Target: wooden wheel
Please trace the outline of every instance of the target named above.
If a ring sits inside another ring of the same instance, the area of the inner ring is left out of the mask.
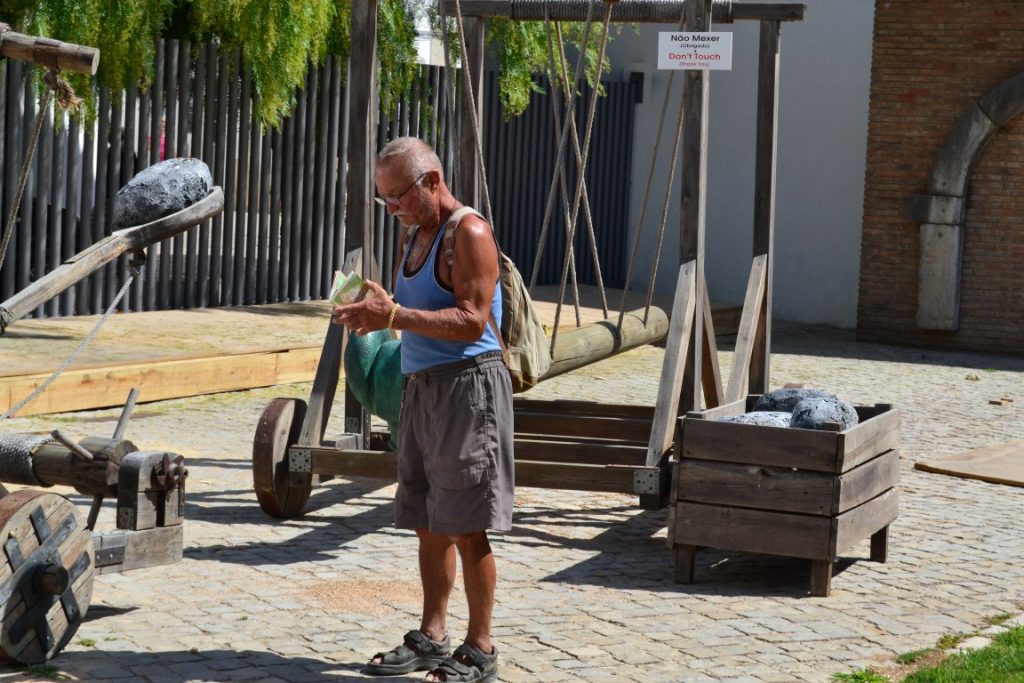
[[[306,411],[306,403],[299,399],[278,398],[271,401],[261,416],[253,442],[252,463],[254,487],[261,508],[269,515],[279,518],[287,518],[301,514],[311,494],[311,475],[297,475],[301,483],[295,481],[289,472],[288,448],[297,442]]]
[[[2,614],[2,631],[0,635],[0,653],[8,660],[23,664],[41,663],[53,657],[68,643],[79,627],[91,601],[94,572],[94,549],[92,536],[76,506],[61,495],[34,490],[19,490],[0,499],[0,538],[4,552],[0,562],[0,599]]]

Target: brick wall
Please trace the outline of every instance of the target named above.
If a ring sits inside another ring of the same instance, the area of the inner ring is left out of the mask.
[[[906,204],[912,193],[923,192],[937,151],[969,104],[999,83],[1024,71],[1024,2],[1017,0],[956,1],[948,0],[876,0],[876,5],[858,311],[858,337],[868,340],[960,349],[1024,352],[1024,114],[1001,126],[981,155],[970,179],[964,240],[959,329],[954,332],[926,331],[916,327],[919,226],[907,217]]]

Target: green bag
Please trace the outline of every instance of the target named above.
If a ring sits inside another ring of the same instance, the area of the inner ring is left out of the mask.
[[[502,347],[503,357],[509,370],[513,393],[518,393],[528,390],[537,384],[548,370],[551,362],[550,345],[542,323],[537,315],[522,277],[512,260],[502,252],[495,238],[495,243],[499,256],[499,285],[501,289],[502,311],[502,323],[498,331],[493,314],[489,322]],[[450,270],[454,259],[454,233],[461,219],[470,213],[483,217],[472,207],[462,207],[454,212],[446,224],[443,244],[445,260]]]

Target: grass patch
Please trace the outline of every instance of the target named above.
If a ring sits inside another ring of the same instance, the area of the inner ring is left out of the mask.
[[[82,638],[79,640],[79,644],[84,647],[94,647],[96,642],[94,639],[86,638]]]
[[[940,650],[948,650],[958,646],[963,641],[968,637],[966,634],[948,634],[939,638],[939,639],[936,643],[936,648]]]
[[[30,665],[20,669],[21,672],[30,676],[34,676],[50,680],[65,681],[71,679],[67,675],[61,672],[57,667],[48,665]]]
[[[857,671],[848,673],[836,673],[831,675],[830,680],[837,683],[890,683],[890,679],[870,669],[862,669]]]
[[[1000,625],[1011,619],[1015,615],[1008,613],[1001,613],[1001,614],[990,617],[986,620],[991,626]]]
[[[906,665],[915,663],[925,656],[935,651],[935,648],[925,648],[901,654],[896,657],[896,661],[900,664]]]
[[[963,683],[969,681],[973,683],[1024,683],[1024,627],[1015,627],[995,637],[990,646],[971,652],[954,654],[937,665],[921,669],[904,678],[904,683]]]

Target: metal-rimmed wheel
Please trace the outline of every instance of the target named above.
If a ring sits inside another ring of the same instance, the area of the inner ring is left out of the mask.
[[[306,412],[306,403],[299,399],[277,398],[272,400],[262,414],[255,433],[252,455],[252,464],[254,487],[261,509],[269,515],[278,518],[288,518],[302,514],[311,493],[311,475],[293,475],[289,473],[288,448],[297,442]]]
[[[91,601],[95,566],[93,540],[84,518],[72,502],[60,495],[36,490],[20,490],[0,498],[0,540],[3,544],[3,556],[0,560],[0,604],[2,608],[2,631],[0,635],[0,653],[5,659],[22,664],[36,664],[51,659],[70,641],[81,623]]]

